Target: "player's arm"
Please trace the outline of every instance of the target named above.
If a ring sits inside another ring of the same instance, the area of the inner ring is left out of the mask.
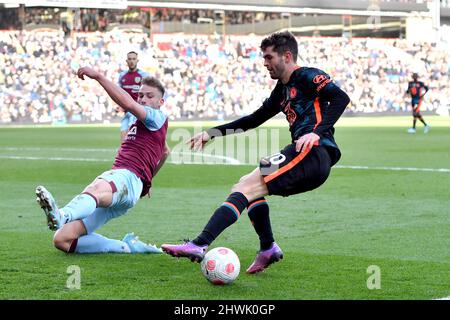
[[[122,131],[120,132],[121,138],[121,142],[125,140],[127,136],[127,131]]]
[[[84,80],[84,76],[86,76],[97,81],[105,90],[111,98],[111,99],[125,110],[130,112],[140,120],[145,122],[147,115],[145,108],[133,100],[133,98],[124,90],[114,83],[108,79],[102,74],[92,69],[87,67],[83,67],[78,70],[77,74],[80,79]]]
[[[171,151],[169,146],[168,145],[166,141],[163,153],[161,158],[156,167],[153,174],[154,177],[161,168],[162,167],[169,156]]]
[[[322,114],[322,120],[319,125],[312,131],[320,136],[325,132],[331,129],[340,117],[349,103],[350,103],[350,99],[348,95],[336,85],[333,83],[329,83],[319,92],[319,98],[329,102],[329,106]]]
[[[124,76],[127,73],[124,71],[120,73],[119,76],[117,84],[119,87],[123,89],[122,84],[122,80]],[[127,114],[125,110],[120,106],[118,104],[117,111],[118,112],[123,112],[125,115],[126,117]]]
[[[429,91],[429,87],[425,85],[422,83],[422,87],[426,90],[425,91],[421,96],[421,98]]]
[[[247,130],[256,128],[277,114],[281,111],[279,107],[282,95],[282,88],[281,84],[278,84],[272,92],[271,96],[264,101],[261,107],[251,114],[238,119],[232,122],[211,128],[196,135],[190,139],[187,143],[190,144],[190,148],[195,150],[200,149],[209,141],[219,136],[223,136],[234,133],[247,131]]]
[[[129,126],[129,117],[130,117],[128,113],[125,113],[125,114],[121,121],[120,127],[121,141],[124,141],[126,138],[128,132]]]
[[[333,83],[328,74],[318,69],[312,69],[312,70],[306,79],[306,84],[311,92],[313,94],[318,95],[320,100],[329,102],[328,108],[324,110],[320,110],[322,119],[319,124],[315,127],[313,131],[299,138],[296,142],[296,151],[300,152],[311,149],[319,141],[323,134],[329,131],[341,116],[350,101],[349,96],[335,84]]]

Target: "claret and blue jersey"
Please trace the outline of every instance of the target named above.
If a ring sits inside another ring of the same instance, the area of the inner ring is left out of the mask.
[[[137,102],[139,89],[143,78],[147,77],[150,75],[148,73],[139,69],[138,69],[134,71],[129,71],[129,70],[121,72],[119,76],[118,85],[128,93],[130,94],[130,96]]]

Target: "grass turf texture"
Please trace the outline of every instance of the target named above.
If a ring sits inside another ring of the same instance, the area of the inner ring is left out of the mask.
[[[232,248],[241,259],[241,274],[231,286],[215,287],[203,278],[198,264],[164,255],[127,255],[113,254],[67,255],[51,247],[52,232],[47,229],[44,215],[35,202],[34,188],[41,183],[52,192],[61,206],[65,204],[99,174],[110,168],[119,136],[118,127],[100,128],[88,127],[0,128],[0,170],[1,174],[0,211],[0,299],[430,299],[450,296],[450,253],[449,249],[450,211],[450,173],[446,172],[334,169],[325,185],[311,192],[287,198],[268,197],[274,234],[285,253],[285,259],[259,275],[246,275],[245,270],[252,261],[258,248],[258,240],[245,213],[213,243],[212,247],[225,246]],[[254,166],[194,165],[177,165],[168,163],[155,179],[152,198],[144,198],[126,215],[107,224],[97,232],[109,237],[119,239],[132,230],[143,240],[157,244],[177,242],[184,237],[194,237],[204,226],[212,213],[228,195],[231,187],[243,175],[251,171]],[[425,136],[420,125],[415,136],[405,133],[411,118],[396,118],[342,119],[337,128],[336,139],[344,155],[338,164],[378,167],[450,168],[450,128],[447,119],[427,117],[433,129]],[[81,267],[81,290],[66,289],[67,269],[71,264]],[[372,274],[366,271],[373,264],[381,269],[381,290],[368,290],[367,281]],[[104,161],[51,161],[46,159],[57,157],[90,158]],[[280,131],[281,147],[289,142],[288,130],[284,128]],[[39,157],[35,161],[24,157]]]

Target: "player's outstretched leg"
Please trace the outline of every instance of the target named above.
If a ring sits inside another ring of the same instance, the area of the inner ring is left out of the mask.
[[[247,273],[252,274],[257,273],[262,271],[268,267],[273,263],[283,259],[283,253],[280,247],[274,242],[269,249],[263,251],[259,251],[254,261],[246,271]]]
[[[64,223],[64,217],[62,216],[52,195],[46,188],[42,186],[38,186],[35,191],[37,196],[36,200],[37,202],[43,210],[46,216],[49,229],[54,231],[60,229]]]
[[[255,200],[249,203],[247,209],[249,218],[255,230],[259,237],[260,243],[260,250],[263,251],[269,249],[275,241],[274,239],[270,220],[268,203],[264,197],[255,199]]]
[[[198,237],[192,241],[186,241],[182,244],[177,245],[163,244],[161,247],[163,251],[175,257],[186,257],[193,261],[200,262],[202,261],[208,247],[220,234],[224,230],[238,220],[239,217],[248,204],[248,201],[244,194],[240,192],[233,192],[227,199],[214,213]]]
[[[272,231],[269,213],[269,207],[265,198],[258,198],[248,204],[248,215],[257,234],[258,234],[260,242],[260,250],[255,260],[247,270],[246,272],[251,274],[261,272],[271,264],[278,261],[283,258],[283,254],[280,248],[275,242]]]
[[[69,253],[80,253],[84,254],[89,253],[129,253],[133,254],[144,253],[163,253],[160,249],[153,245],[147,244],[141,241],[132,233],[127,234],[122,240],[111,239],[96,233],[92,233],[80,237],[70,242],[70,248],[66,251]]]
[[[129,233],[125,235],[125,237],[121,240],[126,243],[130,249],[131,253],[162,253],[163,251],[159,248],[156,247],[156,245],[148,244],[145,243],[138,239],[140,238],[133,233]]]
[[[54,246],[61,251],[68,253],[86,254],[95,253],[162,253],[162,251],[155,246],[146,244],[141,241],[132,233],[128,234],[121,240],[111,239],[93,232],[88,234],[83,222],[80,219],[63,225],[55,234],[53,240]]]
[[[209,245],[198,245],[191,241],[185,240],[183,244],[176,245],[164,244],[161,247],[163,251],[172,256],[177,257],[185,257],[189,258],[193,262],[195,261],[200,263],[203,259]]]
[[[408,129],[408,133],[413,134],[417,133],[416,132],[416,125],[417,119],[415,115],[413,117],[413,125],[412,127]]]

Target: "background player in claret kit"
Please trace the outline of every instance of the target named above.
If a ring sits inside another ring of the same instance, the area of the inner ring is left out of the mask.
[[[408,133],[416,133],[416,122],[418,118],[423,124],[424,126],[424,133],[428,133],[430,128],[424,120],[420,112],[420,108],[423,100],[423,96],[426,94],[429,89],[424,83],[418,80],[418,74],[414,72],[412,76],[413,80],[408,83],[408,88],[406,93],[411,95],[411,99],[413,119],[413,124],[412,128],[408,129]]]
[[[237,220],[245,208],[260,240],[260,250],[254,261],[247,270],[248,274],[262,271],[271,264],[283,258],[283,252],[274,239],[269,216],[269,208],[264,195],[280,195],[284,197],[316,189],[327,180],[332,166],[337,163],[341,155],[340,151],[334,140],[334,125],[350,101],[348,95],[332,82],[328,74],[316,68],[300,67],[297,63],[298,46],[295,37],[289,32],[274,33],[262,41],[261,46],[265,66],[268,70],[272,79],[279,79],[269,98],[254,113],[227,124],[215,127],[196,135],[190,140],[191,148],[196,149],[202,148],[209,141],[215,137],[222,136],[239,129],[246,131],[257,127],[280,112],[284,113],[289,124],[292,142],[277,154],[262,159],[258,168],[244,177],[232,188],[230,196],[226,200],[214,213],[200,234],[193,240],[177,245],[164,244],[160,247],[168,254],[178,257],[186,257],[194,261],[201,261],[208,247],[219,235],[224,230]]]
[[[85,76],[96,80],[106,91],[113,101],[132,114],[137,118],[129,130],[126,138],[122,143],[111,170],[105,172],[100,175],[77,196],[72,199],[65,207],[59,209],[51,193],[42,186],[36,188],[37,201],[46,215],[49,228],[56,231],[53,240],[55,247],[65,252],[88,253],[113,252],[120,253],[161,253],[160,249],[154,246],[143,243],[132,233],[127,234],[122,241],[104,237],[93,232],[110,220],[124,214],[138,202],[139,198],[147,194],[151,186],[152,179],[164,161],[160,160],[166,156],[164,150],[168,121],[167,117],[160,109],[164,102],[163,98],[165,89],[157,79],[150,77],[144,78],[139,90],[138,102],[134,101],[129,94],[99,73],[89,68],[80,68],[77,73],[78,77],[84,80]]]
[[[134,51],[129,51],[127,55],[126,63],[129,70],[121,72],[119,76],[118,85],[123,89],[136,101],[138,101],[138,94],[142,79],[151,76],[146,72],[138,69],[138,54]],[[125,114],[121,122],[121,140],[124,140],[126,138],[128,130],[132,124],[136,121],[136,117],[131,113],[127,111],[123,110]]]

